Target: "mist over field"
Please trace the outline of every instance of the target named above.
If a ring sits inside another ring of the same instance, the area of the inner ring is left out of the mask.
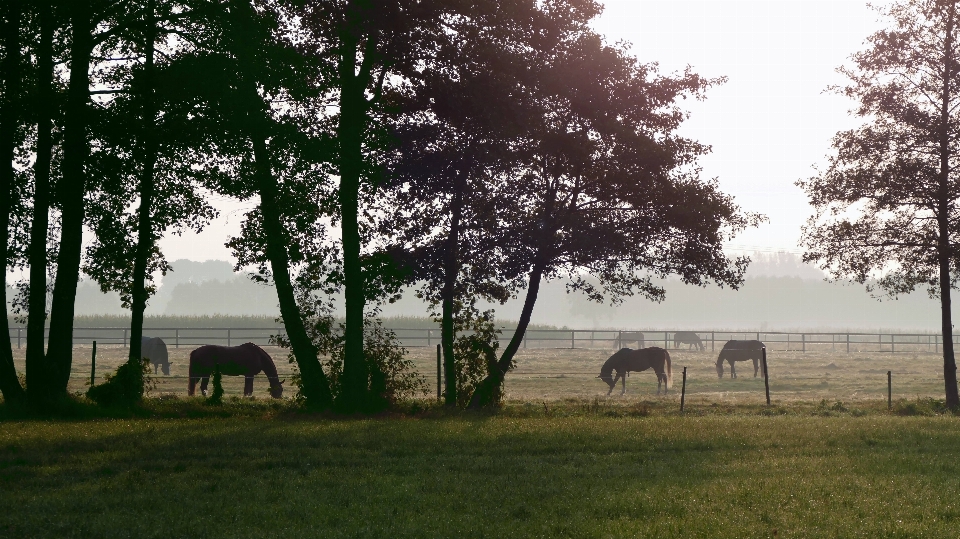
[[[656,329],[730,329],[775,330],[803,329],[936,331],[939,326],[939,304],[922,291],[895,299],[871,297],[860,285],[825,282],[819,269],[802,263],[797,255],[783,252],[774,254],[754,253],[745,285],[738,291],[711,286],[704,288],[688,286],[676,280],[661,282],[666,290],[666,300],[659,304],[638,297],[628,298],[619,306],[601,305],[588,301],[583,295],[566,293],[565,282],[553,281],[543,285],[533,314],[533,323],[573,328]],[[201,261],[177,260],[148,305],[146,315],[202,316],[206,315],[259,316],[277,317],[279,313],[274,288],[251,281],[247,275],[233,272],[231,263],[220,260]],[[78,288],[77,315],[128,315],[116,293],[103,294],[94,282],[85,279]],[[410,289],[399,302],[383,306],[383,315],[389,317],[428,316],[428,307]],[[499,320],[512,321],[518,319],[523,300],[522,295],[504,305],[488,305],[483,308],[495,308]]]

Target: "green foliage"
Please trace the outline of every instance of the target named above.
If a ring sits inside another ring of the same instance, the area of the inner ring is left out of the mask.
[[[211,380],[212,384],[212,392],[205,402],[207,405],[221,405],[223,400],[224,392],[222,384],[222,375],[219,363],[216,363]]]
[[[364,320],[364,348],[369,372],[368,387],[379,402],[373,403],[375,408],[382,408],[396,404],[402,400],[422,395],[428,390],[425,378],[417,372],[414,364],[407,356],[395,333],[384,326],[381,319],[370,316]],[[343,323],[330,314],[332,308],[317,301],[308,313],[306,328],[311,339],[319,354],[326,356],[322,363],[329,378],[332,396],[336,399],[341,391],[344,351]],[[299,402],[304,402],[302,374],[298,372],[291,377],[291,381],[299,389],[293,399]],[[278,346],[289,348],[291,343],[283,336],[278,336],[275,341]],[[288,362],[295,364],[295,358],[291,352]]]
[[[462,301],[454,302],[454,332],[457,336],[454,342],[454,355],[455,359],[458,406],[465,407],[481,381],[490,374],[491,365],[488,359],[488,352],[495,354],[499,347],[499,337],[501,332],[494,323],[494,310],[480,312],[476,307],[476,298],[471,298],[468,304]],[[496,403],[502,402],[502,385],[494,397]],[[440,314],[435,314],[435,319],[440,321]]]
[[[149,359],[143,357],[138,365],[129,361],[121,364],[113,375],[108,374],[104,383],[90,387],[86,393],[87,397],[99,405],[107,407],[128,407],[138,403],[153,389],[154,385],[152,378],[152,368]]]

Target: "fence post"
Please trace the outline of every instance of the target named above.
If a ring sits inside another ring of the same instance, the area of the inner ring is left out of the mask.
[[[805,334],[801,334],[802,340],[802,352],[805,353]]]
[[[571,349],[574,349],[575,347],[575,330],[571,330]]]
[[[684,367],[683,370],[681,397],[680,409],[681,413],[684,409],[685,397],[685,389],[687,374],[687,367]]]
[[[715,350],[715,332],[711,332],[711,352],[714,352]]]
[[[617,337],[615,345],[615,350],[619,350],[622,346],[622,331],[618,331],[617,333]]]
[[[91,379],[90,383],[91,387],[96,384],[95,383],[96,357],[97,344],[95,339],[92,344],[91,370]]]
[[[893,334],[891,334],[891,353],[895,353],[895,335]]]
[[[178,348],[179,348],[179,328],[175,328],[175,343],[176,341],[175,347]]]
[[[229,329],[227,329],[227,346],[230,347],[231,345],[231,330]]]
[[[669,349],[668,331],[667,333],[665,330],[664,335],[664,341],[665,345],[664,348],[665,350]]]
[[[939,354],[939,336],[935,334],[934,339],[935,349],[935,353]]]
[[[431,340],[432,334],[432,330],[427,329],[427,344],[429,348],[432,344],[432,338]]]
[[[888,410],[892,409],[892,371],[887,371],[888,385]]]
[[[766,402],[769,407],[770,404],[769,379],[769,375],[767,363],[767,359],[766,348],[762,346],[762,359],[764,375],[765,388],[766,398]]]
[[[882,352],[882,334],[878,334],[878,351],[881,352]]]
[[[441,344],[438,343],[436,346],[437,354],[437,396],[438,400],[442,400],[442,359]]]
[[[848,332],[846,335],[846,350],[848,354],[850,351],[850,336]]]
[[[123,347],[126,348],[127,346],[127,334],[128,330],[126,329],[124,329],[123,334]]]

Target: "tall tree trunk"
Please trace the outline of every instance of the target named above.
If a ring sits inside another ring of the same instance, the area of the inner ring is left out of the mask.
[[[10,255],[10,230],[12,201],[15,191],[15,172],[13,163],[16,145],[15,131],[19,121],[18,106],[21,90],[21,32],[22,4],[21,0],[9,0],[5,5],[4,46],[6,52],[2,65],[3,99],[0,103],[0,221],[4,230],[0,244],[0,261],[5,282],[5,277]],[[0,343],[0,392],[7,403],[21,403],[24,399],[24,391],[19,382],[14,364],[11,341],[5,336]],[[4,282],[2,299],[2,314],[3,334],[9,336],[9,318],[7,310],[6,283]]]
[[[940,151],[938,227],[939,228],[938,249],[943,345],[945,395],[946,405],[954,409],[960,407],[960,395],[958,391],[956,367],[953,342],[953,329],[951,307],[951,262],[954,253],[951,239],[950,220],[950,163],[951,153],[950,112],[951,80],[954,75],[952,68],[955,60],[953,52],[956,10],[955,3],[951,2],[948,9],[944,50],[944,66],[941,102],[940,135]]]
[[[158,147],[155,124],[157,114],[155,98],[155,43],[156,39],[155,0],[149,0],[145,21],[145,60],[140,88],[142,95],[141,139],[138,145],[142,153],[138,160],[142,165],[140,183],[140,205],[138,209],[138,235],[133,272],[132,291],[130,345],[129,362],[138,365],[142,358],[141,341],[143,334],[143,322],[147,299],[146,282],[146,272],[149,258],[154,247],[154,235],[152,219],[152,203],[155,192],[155,169]]]
[[[340,114],[338,128],[340,185],[338,194],[340,207],[343,254],[345,309],[344,362],[341,389],[337,404],[339,410],[350,413],[364,409],[368,398],[368,368],[363,348],[365,293],[360,257],[361,245],[358,219],[360,180],[363,161],[362,146],[362,135],[366,125],[367,106],[363,81],[356,73],[356,58],[358,50],[358,41],[353,29],[348,27],[341,37],[341,51],[339,68],[340,88]]]
[[[55,24],[50,0],[38,2],[38,11],[40,27],[40,38],[37,50],[37,84],[35,104],[37,117],[36,159],[34,165],[34,192],[30,244],[28,253],[30,266],[26,350],[26,373],[28,396],[38,398],[34,404],[39,405],[43,398],[43,391],[30,391],[30,387],[44,388],[44,379],[50,379],[46,373],[45,338],[47,283],[47,237],[49,225],[50,197],[50,178],[53,144],[52,135],[54,62],[53,57],[53,37]]]
[[[69,83],[64,121],[64,135],[62,176],[57,191],[61,206],[61,234],[52,302],[49,340],[47,358],[52,371],[50,394],[51,400],[66,395],[72,363],[72,339],[76,293],[80,274],[86,178],[85,166],[89,150],[87,133],[89,96],[89,68],[93,44],[90,0],[72,0],[68,3],[72,28],[72,41]]]
[[[258,133],[252,137],[255,155],[255,168],[258,190],[261,200],[260,208],[266,243],[266,255],[270,262],[284,325],[301,375],[302,391],[308,405],[313,408],[327,409],[333,404],[329,381],[319,361],[317,350],[308,336],[300,311],[297,305],[289,272],[289,261],[278,203],[278,187],[273,175],[264,137]]]
[[[450,233],[445,254],[444,271],[444,285],[441,293],[442,305],[441,336],[444,362],[446,390],[445,395],[445,405],[450,406],[456,406],[458,401],[458,393],[454,347],[455,338],[453,317],[454,297],[458,275],[461,267],[459,249],[463,197],[461,180],[458,176],[451,206],[451,212]]]

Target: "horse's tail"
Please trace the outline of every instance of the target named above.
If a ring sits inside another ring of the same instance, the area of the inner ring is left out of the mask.
[[[672,372],[671,359],[668,351],[664,349],[665,360],[665,364],[667,377],[666,386],[667,390],[672,388]]]

